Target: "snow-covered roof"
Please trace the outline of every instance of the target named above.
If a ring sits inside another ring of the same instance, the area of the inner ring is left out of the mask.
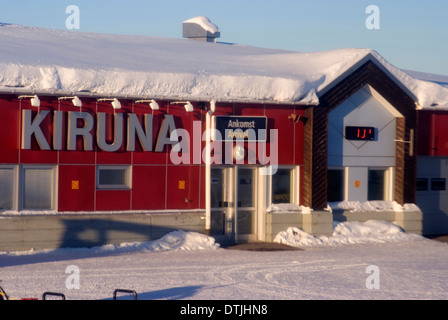
[[[413,71],[409,70],[405,70],[406,73],[415,78],[421,80],[433,82],[445,87],[448,88],[448,75],[444,75],[428,73]]]
[[[448,108],[448,89],[434,82],[419,80],[391,65],[375,51],[368,49],[342,49],[322,52],[304,53],[239,45],[200,42],[183,39],[173,39],[142,36],[112,35],[47,29],[0,23],[0,90],[33,91],[37,93],[48,92],[56,94],[66,92],[82,92],[98,95],[199,100],[276,102],[283,103],[299,103],[317,105],[321,94],[361,63],[367,60],[373,61],[393,76],[395,80],[413,96],[420,108]]]

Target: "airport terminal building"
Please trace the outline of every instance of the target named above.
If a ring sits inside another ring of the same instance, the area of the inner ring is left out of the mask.
[[[215,43],[219,31],[208,28],[203,20],[191,20],[184,27],[184,34],[198,33],[207,41],[102,35],[4,25],[0,26],[0,39],[9,50],[0,59],[0,250],[92,246],[113,243],[154,240],[173,230],[181,229],[208,234],[222,242],[273,241],[277,233],[293,225],[315,235],[331,235],[334,220],[347,221],[385,220],[396,223],[408,232],[436,234],[448,233],[448,204],[445,200],[448,151],[445,119],[448,114],[448,89],[441,83],[419,80],[392,66],[374,51],[349,49],[307,54]],[[370,205],[370,210],[355,210],[355,204]]]

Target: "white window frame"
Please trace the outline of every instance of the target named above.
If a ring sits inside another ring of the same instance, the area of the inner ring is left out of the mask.
[[[384,201],[393,201],[394,199],[395,179],[394,180],[395,174],[395,168],[393,167],[368,167],[368,171],[373,170],[383,170],[385,171],[384,184],[384,191],[383,198],[384,196]]]
[[[22,210],[37,211],[45,211],[47,210],[52,211],[56,211],[57,209],[58,189],[57,185],[58,177],[58,167],[49,165],[37,165],[31,164],[33,165],[22,165],[20,168],[20,173],[18,193],[20,194],[18,201],[19,203],[18,207]],[[24,193],[25,187],[25,170],[29,169],[52,170],[51,193],[51,208],[41,209],[25,208],[25,191]]]
[[[13,208],[9,209],[0,208],[0,212],[3,211],[9,211],[9,210],[13,211],[17,211],[18,209],[18,174],[19,170],[17,165],[0,165],[0,169],[3,169],[12,170],[13,177],[12,196],[12,207]]]
[[[388,182],[387,182],[385,190],[386,192],[386,200],[389,201],[394,201],[395,187],[395,167],[388,167],[386,173],[386,178]]]
[[[99,190],[130,190],[132,187],[132,173],[131,166],[127,165],[99,165],[96,169],[96,189]],[[123,184],[101,184],[100,181],[100,171],[103,170],[124,170],[126,175],[125,178],[125,183]]]
[[[385,170],[384,187],[384,201],[394,201],[395,177],[395,168],[393,167],[380,166],[376,167],[371,166],[367,168],[367,179],[366,181],[367,185],[366,190],[368,198],[368,172],[371,170]],[[349,197],[349,186],[348,188],[349,171],[352,166],[345,166],[341,167],[335,166],[329,166],[328,170],[343,170],[343,201],[347,201]]]
[[[277,170],[283,169],[284,170],[290,170],[290,199],[289,203],[299,205],[300,199],[300,166],[284,166],[282,165],[277,167]],[[274,188],[272,180],[272,175],[269,176],[269,183],[270,185],[268,199],[268,205],[271,205],[273,202],[273,190]]]

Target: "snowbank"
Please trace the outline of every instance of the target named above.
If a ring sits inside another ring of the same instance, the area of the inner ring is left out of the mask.
[[[295,213],[311,213],[312,209],[309,208],[304,206],[287,203],[281,203],[279,204],[270,204],[272,205],[267,208],[267,213]]]
[[[375,212],[394,211],[398,212],[407,211],[416,211],[420,210],[417,205],[413,204],[407,204],[401,205],[394,201],[342,201],[340,202],[329,202],[328,205],[327,210],[333,211],[336,210],[345,210],[353,212]],[[281,203],[279,204],[271,204],[267,209],[267,213],[311,213],[313,209],[301,205],[297,205],[288,203]]]
[[[274,242],[296,247],[334,246],[338,246],[350,244],[384,243],[400,241],[410,241],[423,238],[415,234],[407,234],[398,226],[390,222],[375,220],[370,220],[365,222],[335,222],[333,236],[314,236],[296,227],[290,227],[285,231],[281,232],[275,237]]]
[[[4,49],[0,53],[0,89],[4,91],[50,93],[83,92],[87,94],[103,95],[119,97],[172,98],[225,101],[270,101],[318,105],[319,94],[354,67],[369,60],[379,64],[418,99],[418,108],[448,108],[448,89],[436,83],[417,79],[390,64],[375,51],[368,49],[343,49],[310,53],[303,53],[253,47],[240,45],[217,44],[178,39],[86,33],[19,26],[0,23],[0,42]]]
[[[17,255],[42,254],[53,252],[70,253],[78,252],[79,253],[94,253],[98,254],[103,253],[145,252],[178,251],[212,250],[217,250],[220,246],[217,242],[216,244],[214,238],[198,233],[179,230],[169,233],[157,240],[145,242],[138,242],[115,244],[109,244],[97,247],[89,248],[68,248],[53,250],[33,250],[22,252],[18,252],[0,253],[0,255],[5,254]]]
[[[179,230],[167,234],[160,239],[148,242],[138,243],[124,243],[117,245],[105,245],[100,247],[99,251],[115,251],[119,250],[130,251],[181,251],[202,250],[219,249],[219,244],[215,243],[214,238],[201,234],[193,232],[187,232]]]
[[[333,211],[334,210],[345,210],[353,212],[358,212],[393,211],[417,211],[420,209],[414,204],[407,204],[401,205],[394,201],[344,201],[340,202],[332,202],[328,203],[329,208]]]

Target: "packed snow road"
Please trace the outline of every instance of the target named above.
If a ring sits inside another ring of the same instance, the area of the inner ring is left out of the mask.
[[[231,250],[218,247],[201,235],[190,234],[190,240],[182,239],[183,246],[175,249],[154,250],[154,243],[149,247],[142,244],[93,250],[63,250],[35,253],[0,253],[0,284],[11,298],[17,299],[35,297],[41,299],[43,291],[62,292],[68,300],[91,300],[110,299],[117,288],[137,291],[138,300],[263,300],[318,299],[448,299],[448,244],[416,236],[404,237],[399,240],[379,243],[348,244],[337,246],[324,245],[305,247],[301,250],[281,251],[257,251]],[[132,298],[128,295],[119,298]]]

